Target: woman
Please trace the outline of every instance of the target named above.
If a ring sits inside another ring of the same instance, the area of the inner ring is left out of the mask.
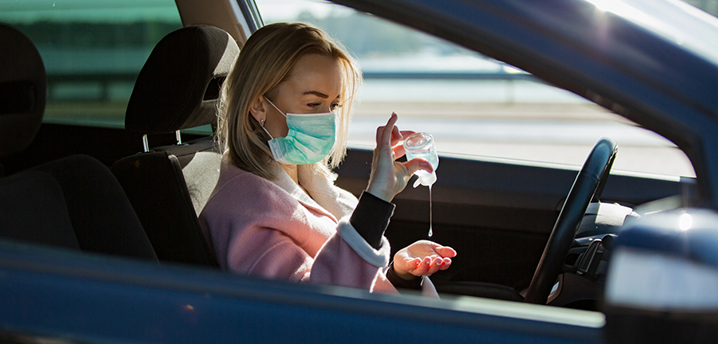
[[[219,133],[220,144],[226,149],[217,186],[200,216],[200,221],[214,249],[222,268],[235,272],[266,277],[363,288],[372,291],[395,291],[394,287],[421,288],[423,278],[450,266],[455,250],[429,241],[419,241],[398,252],[389,266],[390,245],[383,235],[394,209],[390,202],[417,169],[432,170],[431,166],[426,160],[416,159],[402,163],[395,159],[405,155],[399,141],[411,131],[399,131],[395,125],[397,118],[393,113],[386,126],[378,127],[370,181],[359,201],[350,193],[333,185],[335,176],[330,169],[337,166],[345,156],[349,117],[353,98],[361,82],[361,74],[352,59],[320,30],[305,24],[278,23],[262,27],[248,39],[224,84]],[[431,293],[434,289],[428,281],[423,288]]]

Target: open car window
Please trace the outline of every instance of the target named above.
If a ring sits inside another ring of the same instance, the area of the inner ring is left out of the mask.
[[[614,165],[614,170],[691,177],[696,176],[688,158],[670,141],[570,92],[548,85],[520,70],[451,43],[364,13],[323,1],[255,0],[265,23],[281,21],[301,21],[311,23],[324,29],[339,40],[358,60],[365,75],[365,84],[350,127],[350,146],[373,149],[375,129],[394,111],[400,116],[399,128],[433,133],[439,153],[467,158],[507,158],[517,162],[539,162],[580,166],[594,143],[603,136],[611,137],[618,143],[620,152]]]
[[[166,34],[183,27],[174,0],[118,0],[98,1],[76,0],[57,0],[44,2],[30,1],[0,1],[0,21],[18,29],[30,38],[38,49],[46,68],[48,86],[47,102],[44,117],[46,123],[123,128],[125,112],[136,78],[153,48]]]

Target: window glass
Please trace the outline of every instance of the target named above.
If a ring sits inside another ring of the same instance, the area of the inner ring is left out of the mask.
[[[350,146],[373,148],[376,127],[383,124],[392,112],[398,113],[400,128],[433,133],[438,152],[465,157],[497,157],[528,161],[581,165],[595,142],[605,135],[619,142],[620,149],[613,171],[623,170],[681,176],[695,176],[692,166],[684,154],[670,142],[650,131],[641,128],[625,119],[574,94],[542,83],[523,71],[445,41],[364,13],[323,1],[255,0],[266,24],[278,21],[298,21],[309,22],[324,29],[344,44],[357,58],[365,75],[365,85],[353,118],[350,135]]]
[[[90,0],[14,1],[0,0],[0,21],[16,28],[28,36],[38,48],[46,68],[48,85],[47,103],[44,122],[114,127],[123,128],[125,111],[136,78],[155,44],[168,33],[182,27],[175,3],[171,0]]]

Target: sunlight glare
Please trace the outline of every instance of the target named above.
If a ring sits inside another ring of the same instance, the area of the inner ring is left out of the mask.
[[[693,220],[691,215],[687,213],[685,213],[680,216],[679,221],[679,228],[681,231],[685,231],[690,229],[691,228],[693,224]]]
[[[585,0],[595,6],[598,14],[602,14],[606,12],[610,12],[619,16],[639,22],[643,23],[644,25],[655,26],[661,23],[656,23],[654,19],[641,11],[633,7],[621,0]]]

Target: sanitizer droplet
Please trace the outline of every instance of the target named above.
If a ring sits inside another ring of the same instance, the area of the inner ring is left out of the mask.
[[[430,215],[430,221],[429,226],[428,237],[432,237],[433,235],[432,224],[433,226],[433,218],[432,199],[432,185],[429,185],[428,187],[429,191],[429,195]]]

